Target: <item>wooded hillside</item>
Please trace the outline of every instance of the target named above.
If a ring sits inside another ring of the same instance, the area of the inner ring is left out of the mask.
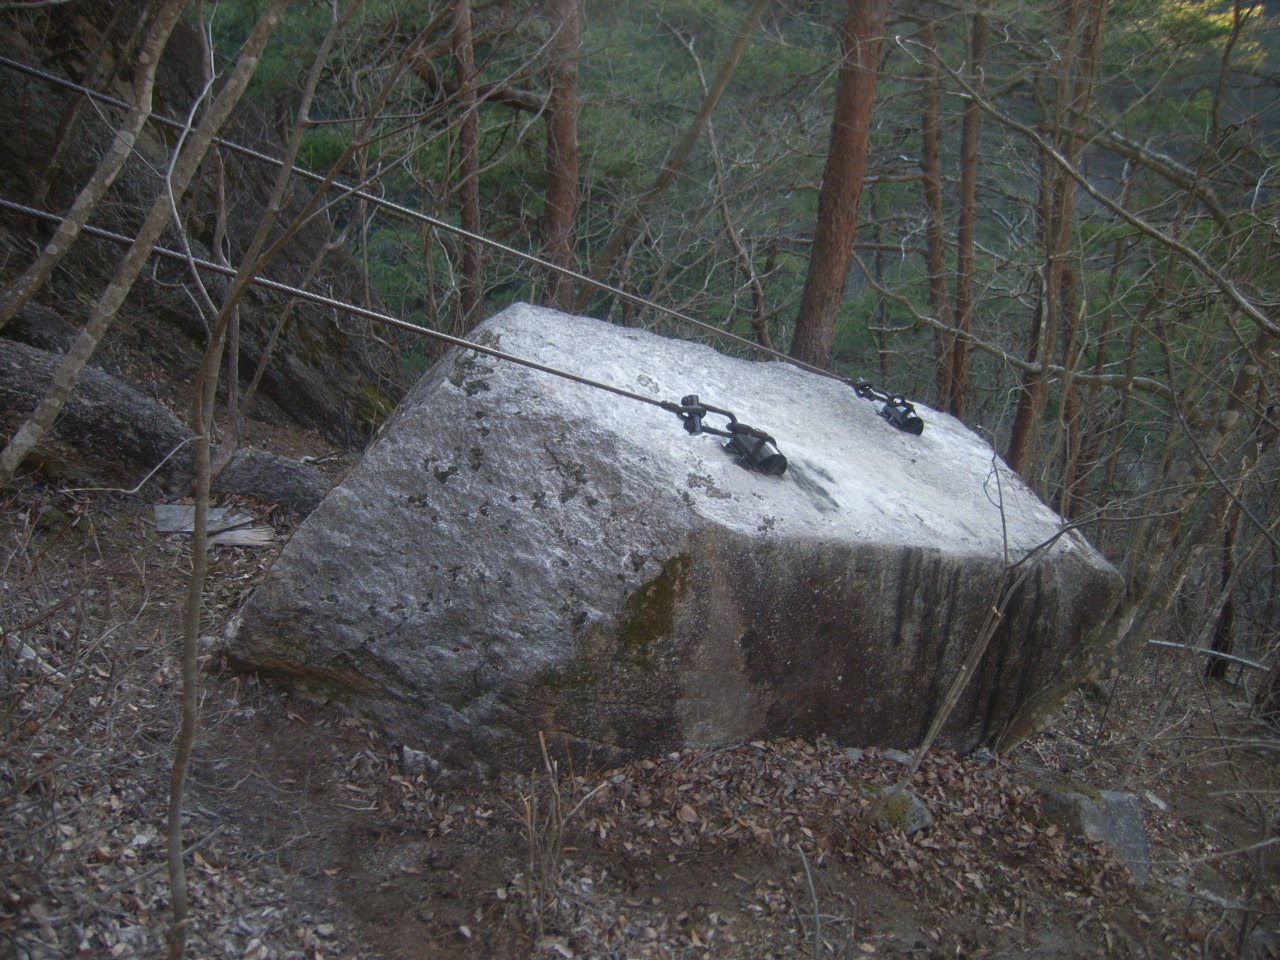
[[[1102,658],[1129,659],[1176,608],[1180,640],[1259,653],[1275,640],[1278,618],[1275,470],[1277,177],[1277,26],[1260,3],[1063,1],[1032,4],[678,2],[651,4],[363,4],[340,24],[299,141],[300,163],[340,174],[404,205],[577,272],[567,277],[464,235],[335,194],[330,212],[377,295],[396,315],[456,333],[514,300],[551,303],[689,338],[709,335],[670,316],[677,312],[950,412],[986,432],[1011,465],[1124,568],[1130,588],[1105,637],[1047,698],[1056,698]],[[300,82],[336,10],[307,7],[290,12],[254,79],[255,96],[274,103],[283,134],[296,118]],[[252,5],[229,6],[214,26],[220,49],[229,56],[251,23]],[[431,344],[416,340],[404,347],[411,358],[431,356]],[[601,289],[582,278],[594,277],[644,302]]]
[[[1154,639],[1191,653],[1194,677],[1219,682],[1241,660],[1259,668],[1249,695],[1256,720],[1280,720],[1280,274],[1280,19],[1270,4],[1224,0],[938,0],[655,0],[641,5],[592,0],[163,0],[0,3],[0,136],[0,336],[26,344],[5,353],[6,369],[44,369],[38,390],[5,405],[0,481],[10,491],[38,467],[59,477],[68,400],[93,364],[176,413],[196,519],[183,662],[185,744],[193,731],[209,493],[257,419],[319,431],[328,441],[356,451],[442,346],[393,320],[457,337],[513,301],[542,303],[764,359],[783,356],[951,414],[988,436],[999,455],[1122,571],[1126,588],[1117,609],[990,746],[1004,754],[1033,736],[1083,683],[1106,692]],[[170,811],[171,867],[180,874],[182,826],[176,801]],[[180,800],[185,756],[179,751],[173,790]]]

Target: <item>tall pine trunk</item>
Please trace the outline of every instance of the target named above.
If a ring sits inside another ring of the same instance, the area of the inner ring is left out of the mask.
[[[1041,275],[1040,303],[1031,325],[1027,361],[1038,366],[1024,373],[1006,458],[1011,467],[1028,478],[1035,470],[1040,427],[1047,399],[1048,369],[1059,331],[1065,329],[1076,310],[1076,278],[1067,261],[1075,212],[1075,181],[1056,163],[1042,156],[1040,237],[1044,254]],[[1063,0],[1062,60],[1057,64],[1053,79],[1053,116],[1046,121],[1059,152],[1073,167],[1079,165],[1084,143],[1085,117],[1093,98],[1107,0]]]
[[[920,41],[924,48],[923,54],[924,70],[922,92],[922,144],[921,165],[925,210],[925,253],[930,311],[939,322],[949,327],[952,323],[946,269],[945,219],[939,144],[940,75],[933,23],[928,21],[921,30]],[[935,334],[935,380],[938,406],[949,411],[953,390],[951,375],[951,359],[956,343],[956,335],[938,330]]]
[[[841,34],[842,60],[837,83],[836,98],[809,264],[789,353],[800,361],[822,368],[827,367],[856,232],[867,158],[871,120],[888,0],[848,0]]]
[[[458,104],[460,113],[458,133],[459,154],[458,171],[458,188],[461,227],[471,234],[479,234],[481,229],[479,182],[478,118],[470,0],[455,0],[452,36],[454,66],[458,84]],[[461,239],[461,269],[459,307],[454,329],[458,333],[464,333],[475,324],[481,296],[481,254],[479,241],[464,235]]]
[[[951,321],[958,333],[951,338],[949,352],[945,358],[948,368],[945,376],[950,392],[942,400],[946,411],[959,418],[964,417],[964,394],[967,377],[969,345],[963,335],[970,330],[974,280],[978,149],[982,112],[977,100],[971,98],[965,108],[962,127],[960,156],[955,295]],[[973,90],[980,89],[982,63],[985,58],[989,31],[988,19],[981,8],[972,17],[969,54],[966,68],[967,80]]]
[[[572,268],[573,229],[579,183],[578,130],[578,53],[580,33],[580,0],[550,0],[549,9],[551,30],[550,53],[551,62],[547,74],[549,93],[546,116],[547,145],[545,207],[542,222],[542,255],[553,267]],[[548,268],[546,278],[546,302],[552,307],[567,311],[572,309],[572,281],[564,272]]]

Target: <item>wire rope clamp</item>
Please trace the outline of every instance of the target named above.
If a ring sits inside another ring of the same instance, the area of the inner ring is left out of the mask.
[[[915,435],[921,435],[924,429],[924,422],[915,411],[913,405],[900,395],[892,395],[886,402],[879,412],[880,416],[901,431]]]
[[[852,388],[858,397],[871,401],[882,401],[884,405],[878,414],[898,430],[915,435],[921,435],[924,429],[924,422],[916,412],[913,406],[903,395],[889,394],[876,388],[868,381],[861,379],[846,379],[845,383]]]
[[[765,432],[739,422],[734,414],[726,410],[701,403],[697,395],[684,396],[679,405],[668,406],[681,420],[686,431],[692,435],[707,433],[729,438],[723,448],[732,455],[736,463],[744,468],[770,476],[782,476],[788,467],[786,457],[778,450],[775,439]],[[703,422],[707,414],[719,414],[727,419],[726,429],[709,426]]]
[[[732,435],[724,448],[735,456],[735,462],[744,467],[771,476],[782,476],[787,468],[787,459],[777,448],[776,443],[771,436],[764,432],[735,421],[729,425],[729,430]]]

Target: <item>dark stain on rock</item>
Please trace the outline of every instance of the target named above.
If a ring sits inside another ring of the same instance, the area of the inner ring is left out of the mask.
[[[827,490],[807,475],[807,473],[792,463],[789,469],[788,474],[799,488],[812,499],[816,508],[823,513],[834,513],[840,510],[840,504],[829,494]]]
[[[622,607],[617,636],[622,646],[633,651],[648,651],[656,641],[669,635],[675,622],[677,605],[687,591],[691,558],[686,554],[679,554],[664,561],[658,574],[643,584],[627,598]]]

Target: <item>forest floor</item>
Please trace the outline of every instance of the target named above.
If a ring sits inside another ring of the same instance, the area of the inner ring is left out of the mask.
[[[487,781],[430,775],[369,722],[226,669],[217,637],[274,557],[277,546],[212,548],[198,744],[185,807],[193,918],[188,956],[244,960],[346,958],[869,958],[1280,957],[1280,872],[1275,734],[1250,720],[1248,682],[1202,681],[1199,662],[1176,651],[1153,652],[1105,697],[1074,696],[1053,726],[1006,758],[931,751],[909,786],[933,812],[934,825],[911,836],[866,822],[870,794],[900,777],[904,768],[873,745],[773,740],[657,756],[609,770],[568,770],[556,764]],[[165,804],[179,698],[178,645],[191,551],[184,537],[155,531],[149,500],[118,492],[61,490],[29,480],[4,492],[0,516],[0,958],[147,957],[162,953],[169,897],[164,861]],[[1097,837],[1076,837],[1045,817],[1037,786],[1064,782],[1084,791],[1122,786],[1140,797],[1150,848],[1150,878],[1142,885]],[[232,503],[286,535],[296,520],[261,502]],[[277,453],[325,453],[315,439],[275,436]]]

